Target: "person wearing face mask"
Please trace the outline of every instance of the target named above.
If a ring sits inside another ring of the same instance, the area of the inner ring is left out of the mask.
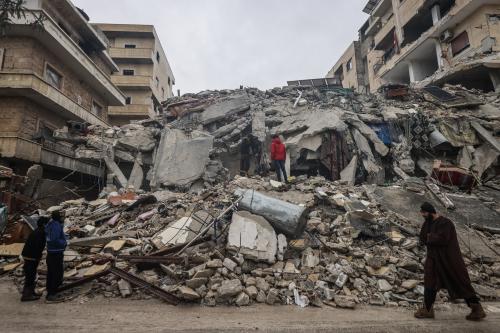
[[[420,206],[420,211],[424,221],[420,234],[420,243],[426,246],[427,252],[424,267],[424,306],[414,314],[417,319],[434,318],[434,314],[433,305],[435,301],[437,292],[442,288],[447,289],[449,295],[451,299],[464,299],[471,309],[471,313],[465,317],[469,320],[477,321],[487,317],[472,286],[460,249],[456,231],[454,224],[451,220],[438,214],[435,208],[429,203],[426,202]]]

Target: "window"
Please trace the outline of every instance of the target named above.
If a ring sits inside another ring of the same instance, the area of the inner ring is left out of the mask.
[[[347,62],[346,67],[347,71],[350,71],[351,70],[353,66],[352,65],[352,58]]]
[[[0,71],[3,67],[3,63],[4,59],[5,50],[4,48],[0,48]]]
[[[45,80],[51,85],[56,88],[61,89],[62,87],[62,83],[63,79],[62,75],[58,72],[51,66],[47,64],[46,66],[45,73]]]
[[[123,70],[123,75],[126,76],[133,76],[135,75],[135,71],[130,69],[127,69]]]
[[[91,110],[93,114],[98,115],[96,116],[101,117],[103,112],[103,107],[99,104],[97,102],[93,101],[92,104],[92,110]]]
[[[126,44],[125,43],[124,48],[133,49],[137,48],[136,47],[136,45],[134,44]]]
[[[126,97],[126,104],[129,105],[130,105],[132,101],[131,97]]]
[[[160,55],[158,51],[156,53],[156,57],[158,64],[160,61]]]
[[[457,55],[470,46],[468,35],[466,31],[464,31],[459,35],[451,41],[452,55],[455,56]]]

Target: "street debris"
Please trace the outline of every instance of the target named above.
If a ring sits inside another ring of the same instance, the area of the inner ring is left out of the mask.
[[[447,86],[443,89],[450,94],[473,95],[482,102],[464,103],[458,109],[429,100],[424,91],[398,87],[398,93],[388,89],[383,95],[358,95],[349,90],[332,87],[315,88],[295,86],[263,91],[251,88],[232,91],[208,91],[171,98],[164,103],[164,112],[161,117],[114,128],[90,127],[87,135],[73,134],[64,129],[57,132],[58,139],[74,143],[79,158],[105,163],[108,167],[107,182],[96,200],[68,200],[20,215],[10,215],[8,231],[57,209],[65,217],[64,230],[69,236],[69,247],[65,253],[65,281],[59,290],[77,293],[78,297],[123,297],[139,299],[153,295],[171,304],[193,302],[208,306],[223,304],[246,306],[253,303],[329,306],[353,309],[359,304],[412,307],[423,300],[423,263],[426,249],[417,243],[420,224],[419,207],[423,201],[431,202],[455,222],[465,260],[477,292],[484,299],[497,299],[500,295],[500,211],[498,167],[498,133],[500,129],[500,117],[492,117],[492,107],[499,114],[500,100],[499,95],[470,92],[458,86]],[[268,148],[272,134],[282,135],[287,149],[288,184],[277,182],[269,172]],[[22,286],[22,269],[19,265],[20,244],[0,246],[0,271],[11,277],[18,286]],[[239,176],[239,146],[243,137],[251,137],[253,156],[250,175]],[[38,286],[44,286],[45,263],[42,259]],[[79,295],[77,287],[85,284],[91,286],[85,295]],[[442,290],[437,299],[445,302],[450,297]],[[2,239],[7,244],[12,237],[6,231]]]

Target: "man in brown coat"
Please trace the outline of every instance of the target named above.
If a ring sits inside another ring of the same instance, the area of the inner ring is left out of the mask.
[[[424,306],[415,313],[415,317],[420,319],[425,318],[434,318],[433,304],[434,304],[438,290],[442,288],[446,288],[451,299],[463,298],[471,309],[471,313],[465,317],[468,320],[482,320],[486,315],[472,286],[460,249],[455,227],[452,221],[438,214],[433,206],[426,202],[421,207],[421,214],[425,220],[420,233],[420,242],[426,246],[427,250],[427,254],[424,267]]]

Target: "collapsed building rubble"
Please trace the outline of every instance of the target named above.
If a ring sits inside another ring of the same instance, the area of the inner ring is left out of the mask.
[[[243,306],[255,303],[330,306],[353,308],[358,304],[410,307],[422,300],[424,248],[418,244],[417,236],[421,221],[418,211],[421,202],[429,201],[455,221],[463,252],[476,290],[483,299],[497,299],[500,295],[500,220],[497,135],[500,129],[500,98],[495,94],[482,95],[451,85],[441,92],[451,95],[457,104],[441,103],[437,91],[411,90],[390,99],[380,95],[357,95],[346,89],[290,87],[263,92],[256,89],[202,92],[169,99],[161,118],[108,129],[93,127],[86,133],[57,132],[58,139],[75,143],[79,158],[103,161],[108,167],[107,183],[97,200],[66,200],[45,211],[39,210],[28,217],[32,219],[58,209],[65,215],[65,230],[70,236],[69,247],[65,254],[65,284],[60,288],[72,295],[96,296],[142,298],[151,293],[170,303],[197,302],[206,305],[229,304]],[[290,186],[277,182],[269,175],[267,146],[271,134],[283,135],[287,149],[287,167],[291,171]],[[22,281],[18,245],[0,249],[0,270],[8,273],[19,285]],[[256,138],[252,176],[239,177],[239,145],[245,136]],[[448,295],[441,291],[439,301],[448,300]],[[42,273],[38,285],[44,286]]]

